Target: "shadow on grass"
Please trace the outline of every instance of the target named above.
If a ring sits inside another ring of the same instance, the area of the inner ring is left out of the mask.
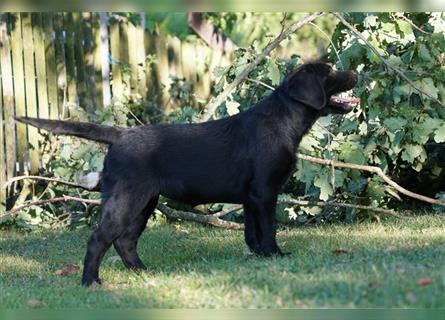
[[[139,307],[236,307],[243,306],[274,307],[341,306],[345,307],[358,306],[368,307],[403,306],[444,307],[443,288],[445,238],[439,234],[414,235],[407,231],[406,238],[400,237],[400,233],[371,233],[343,231],[339,232],[314,229],[296,230],[281,232],[278,237],[285,250],[294,252],[291,257],[269,259],[257,257],[247,257],[242,233],[187,224],[189,234],[179,231],[168,225],[146,230],[140,240],[138,252],[148,267],[147,272],[137,273],[125,270],[120,262],[115,262],[117,254],[112,248],[105,258],[101,268],[101,273],[106,285],[96,290],[87,291],[80,287],[80,273],[64,277],[54,276],[54,271],[68,264],[81,265],[87,242],[91,230],[23,234],[3,234],[0,240],[1,255],[7,259],[1,270],[7,294],[25,299],[39,294],[40,289],[53,292],[55,297],[48,300],[50,306],[114,307],[118,306]],[[432,285],[420,289],[416,281],[420,276],[427,276],[432,279]]]

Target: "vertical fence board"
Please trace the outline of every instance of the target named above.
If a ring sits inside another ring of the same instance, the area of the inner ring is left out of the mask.
[[[180,78],[182,78],[183,77],[181,53],[181,42],[179,38],[175,37],[169,37],[168,42],[168,50],[172,52],[172,60],[168,63],[170,63],[170,73],[175,75]]]
[[[92,108],[88,104],[86,84],[86,73],[84,57],[84,40],[81,25],[80,12],[73,12],[74,36],[74,44],[75,62],[77,74],[77,85],[78,91],[79,105],[85,110],[92,111]]]
[[[136,27],[131,21],[126,22],[128,32],[127,30],[128,41],[126,45],[128,46],[128,60],[130,67],[130,93],[137,93],[138,72],[137,71],[138,67],[137,52],[137,40]]]
[[[200,98],[204,99],[209,95],[210,89],[209,83],[208,72],[206,72],[206,58],[208,53],[207,49],[209,48],[199,44],[194,46],[194,48],[196,59],[196,84],[195,89],[196,93]]]
[[[158,86],[159,90],[162,90],[162,95],[161,100],[167,114],[170,110],[168,105],[169,99],[169,93],[170,83],[169,70],[168,55],[167,40],[165,36],[157,33],[155,42],[154,47],[156,53],[157,61],[155,68],[159,85]]]
[[[72,104],[78,105],[77,88],[77,75],[75,67],[75,59],[74,36],[74,29],[73,13],[65,13],[64,17],[66,29],[66,46],[65,50],[66,54],[66,66],[67,80],[68,102]]]
[[[7,25],[8,23],[8,14],[2,14],[0,20],[0,42],[3,46],[0,46],[0,62],[2,74],[2,86],[4,114],[5,128],[4,135],[5,133],[5,144],[6,166],[6,176],[8,180],[13,177],[15,172],[16,152],[15,135],[14,112],[14,104],[13,79],[11,59],[10,42]]]
[[[57,87],[58,107],[58,112],[59,118],[63,118],[67,115],[66,108],[66,104],[68,97],[67,77],[66,72],[65,51],[65,47],[63,23],[63,13],[56,13],[54,16],[54,25],[55,47],[55,56],[57,79]]]
[[[43,32],[42,13],[32,13],[33,21],[33,30],[34,38],[35,58],[37,82],[38,111],[38,113],[40,118],[47,119],[49,116],[47,86],[46,62],[45,55]]]
[[[25,84],[27,112],[28,116],[33,117],[37,117],[38,113],[37,106],[36,94],[35,73],[33,35],[32,30],[31,17],[31,13],[22,13],[22,27],[23,33],[24,55]],[[32,146],[29,151],[29,156],[31,173],[37,173],[38,169],[39,156],[38,153],[38,130],[34,127],[28,125],[28,141]]]
[[[129,51],[128,22],[119,23],[120,27],[120,53],[121,69],[123,88],[123,95],[129,96],[131,92],[130,74],[129,65]]]
[[[183,69],[183,74],[186,80],[190,81],[195,84],[196,82],[195,57],[195,53],[194,48],[192,44],[188,42],[184,42],[182,45],[181,56],[182,61],[187,61],[187,63],[182,63]]]
[[[108,38],[109,40],[108,23],[109,17],[107,13],[100,13],[100,28],[101,50],[101,57],[103,90],[103,99],[105,107],[111,105],[111,94],[110,81],[109,74],[110,76],[109,53],[109,49]]]
[[[11,17],[11,39],[12,63],[14,78],[13,78],[16,115],[19,116],[26,116],[25,85],[23,59],[23,43],[21,25],[21,18],[20,13],[15,13],[10,15]],[[27,134],[27,126],[21,123],[16,125],[17,133],[17,152],[20,174],[23,174],[25,170],[25,155],[28,151]]]
[[[150,97],[155,89],[154,87],[153,89],[153,82],[154,84],[153,77],[153,65],[151,64],[147,61],[145,61],[145,74],[147,91],[145,96],[143,97],[145,98]],[[146,55],[151,54],[152,52],[153,45],[152,44],[153,38],[151,34],[148,30],[145,30],[144,35],[144,44]]]
[[[6,165],[5,158],[4,137],[4,131],[3,126],[4,120],[3,109],[4,111],[2,88],[2,76],[0,76],[0,207],[6,207],[6,190],[2,187],[6,181]],[[2,71],[1,68],[2,64],[0,59],[0,75],[2,75]],[[0,41],[2,40],[1,27],[0,28]]]
[[[82,31],[84,38],[84,60],[85,66],[86,88],[87,92],[86,93],[87,106],[89,106],[89,112],[94,112],[95,106],[95,82],[94,59],[94,48],[93,44],[92,23],[92,13],[82,13],[82,17],[81,21],[82,27]]]
[[[144,98],[146,94],[146,86],[145,71],[144,73],[145,67],[145,58],[146,52],[145,54],[144,37],[144,27],[140,24],[136,24],[134,32],[134,38],[136,46],[135,45],[136,78],[137,82],[136,83],[136,92],[140,94]]]
[[[54,41],[53,32],[53,13],[43,13],[43,29],[45,36],[44,42],[45,50],[45,58],[47,78],[48,90],[48,96],[49,112],[50,118],[54,119],[58,119],[58,108],[57,85],[57,75],[56,62]]]
[[[97,108],[103,108],[104,103],[102,82],[102,72],[101,55],[101,51],[102,45],[101,47],[100,24],[99,17],[97,13],[92,13],[92,22],[93,42],[94,40],[93,49],[93,58],[94,62],[93,69],[94,67],[95,89],[95,95],[96,99],[95,103]]]
[[[123,88],[122,77],[121,62],[120,45],[121,47],[120,39],[119,22],[114,19],[110,21],[110,40],[112,63],[112,89],[113,97],[118,100],[122,100],[123,96]]]

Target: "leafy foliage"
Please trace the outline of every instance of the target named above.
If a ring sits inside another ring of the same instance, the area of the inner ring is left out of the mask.
[[[338,69],[353,69],[359,72],[359,83],[352,94],[361,98],[361,105],[347,116],[330,116],[320,119],[300,144],[299,152],[327,159],[334,159],[351,163],[375,165],[406,187],[423,194],[443,198],[445,181],[444,161],[445,123],[445,26],[444,15],[440,13],[348,13],[343,16],[356,27],[390,64],[400,69],[422,90],[442,102],[438,104],[412,89],[403,79],[382,64],[379,58],[345,26],[328,17],[316,21],[317,25],[332,37],[329,42],[323,34],[324,44],[328,46],[330,58]],[[371,174],[354,170],[342,170],[298,160],[296,171],[286,185],[279,199],[296,198],[315,201],[323,200],[384,207],[401,206],[400,198],[396,191]],[[211,13],[206,15],[241,47],[235,52],[233,64],[227,67],[219,67],[212,71],[216,79],[213,89],[215,95],[222,91],[255,57],[285,25],[298,18],[296,14]],[[110,125],[135,126],[140,118],[144,123],[162,122],[187,123],[199,121],[202,103],[195,100],[190,84],[180,78],[173,78],[170,93],[173,112],[168,115],[152,101],[143,101],[138,97],[131,96],[126,100],[90,115],[77,108],[71,108],[70,113],[74,120],[87,120]],[[104,147],[94,143],[86,143],[75,138],[47,136],[41,147],[46,151],[41,170],[61,179],[74,180],[89,172],[102,170]],[[287,73],[303,62],[301,56],[295,54],[283,58],[267,57],[216,111],[219,118],[245,110],[271,92],[271,87],[276,87]],[[310,221],[320,222],[334,220],[352,221],[369,217],[367,212],[361,212],[355,209],[345,209],[310,207],[291,207],[281,204],[277,207],[277,218],[282,222],[306,223]],[[68,211],[84,212],[85,208],[78,204],[68,206],[61,204],[25,209],[17,220],[22,227],[62,221]],[[146,16],[149,27],[190,38],[187,32],[183,32],[184,16],[177,20],[168,15],[154,14]],[[35,189],[18,199],[22,201],[32,198],[69,194],[85,197],[89,195],[61,186],[37,185]],[[305,39],[315,48],[320,37],[311,25],[286,40],[287,45]],[[139,19],[140,15],[117,14],[116,18]],[[74,215],[74,222],[84,222],[86,217]],[[442,208],[433,208],[438,212],[444,212]],[[239,219],[239,214],[233,214],[233,219]],[[156,64],[156,57],[149,58]]]

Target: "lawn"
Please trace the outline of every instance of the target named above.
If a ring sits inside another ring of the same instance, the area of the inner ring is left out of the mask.
[[[219,308],[262,307],[267,308],[300,307],[410,307],[445,308],[445,221],[443,217],[430,215],[402,220],[390,220],[379,223],[367,223],[348,225],[339,224],[316,227],[281,229],[277,237],[284,250],[293,252],[292,256],[283,258],[263,258],[247,255],[242,232],[225,230],[195,224],[183,223],[178,226],[166,224],[153,225],[143,233],[139,246],[140,255],[150,269],[146,272],[136,273],[124,269],[113,248],[105,258],[100,271],[104,285],[91,289],[80,287],[80,272],[56,277],[55,271],[70,264],[81,266],[87,240],[91,230],[87,229],[78,230],[42,231],[27,233],[4,231],[0,232],[0,308],[42,307],[57,308],[131,308],[138,307],[161,308]]]

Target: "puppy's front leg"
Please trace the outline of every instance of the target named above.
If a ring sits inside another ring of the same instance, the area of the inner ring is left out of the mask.
[[[257,223],[255,223],[255,234],[260,248],[255,247],[254,252],[266,256],[279,255],[283,255],[283,253],[278,246],[276,242],[276,226],[275,211],[277,199],[277,194],[270,192],[265,188],[260,191],[254,191],[250,192],[245,203],[245,208],[248,208],[248,212],[253,214]],[[246,231],[251,235],[253,235],[253,231],[251,226],[246,226]]]

